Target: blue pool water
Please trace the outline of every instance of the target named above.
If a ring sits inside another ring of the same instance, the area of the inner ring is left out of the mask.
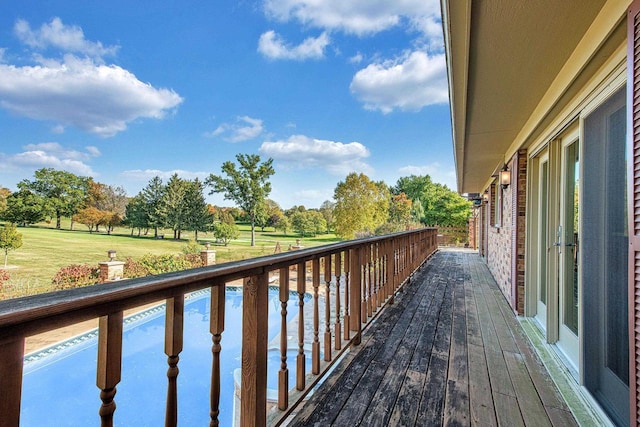
[[[96,426],[100,424],[98,410],[101,403],[96,385],[97,333],[94,332],[52,351],[25,358],[21,415],[21,426]],[[164,424],[167,381],[166,372],[168,367],[164,350],[164,307],[144,313],[145,315],[127,319],[123,335],[122,380],[117,388],[114,424],[121,426],[159,426]],[[211,336],[209,332],[210,301],[209,292],[200,291],[185,302],[184,329],[184,348],[180,355],[178,389],[179,424],[185,426],[208,425],[211,372]],[[226,294],[225,329],[222,336],[220,426],[231,426],[233,418],[233,371],[240,366],[242,326],[242,290],[228,287]],[[269,298],[269,341],[278,334],[280,326],[280,304],[277,290],[271,288]],[[277,385],[277,372],[280,362],[278,352],[271,351],[269,357],[269,384]],[[298,314],[298,308],[292,297],[287,308],[289,322]],[[295,368],[289,371],[291,385],[295,385]],[[289,365],[294,367],[290,352]]]

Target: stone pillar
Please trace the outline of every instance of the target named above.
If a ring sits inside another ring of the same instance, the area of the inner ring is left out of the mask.
[[[119,261],[109,261],[105,262],[99,262],[99,279],[100,283],[114,281],[123,279],[124,275],[124,266],[125,262]]]
[[[200,252],[200,255],[204,266],[208,266],[217,264],[216,263],[216,252],[215,250],[205,249]]]

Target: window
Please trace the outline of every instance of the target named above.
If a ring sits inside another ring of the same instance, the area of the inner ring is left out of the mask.
[[[492,225],[497,228],[501,227],[502,221],[502,190],[498,182],[494,181],[491,186],[492,206],[491,212],[492,214],[491,221],[492,219]]]

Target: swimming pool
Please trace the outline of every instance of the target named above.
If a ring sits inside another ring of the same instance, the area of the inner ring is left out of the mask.
[[[80,426],[99,425],[98,409],[101,403],[96,385],[97,330],[46,350],[25,356],[21,413],[21,426]],[[166,372],[168,367],[164,350],[164,334],[165,310],[163,305],[126,319],[123,335],[122,354],[122,380],[117,387],[114,425],[157,426],[164,424],[165,404],[167,383]],[[178,386],[179,423],[184,426],[209,425],[209,399],[211,375],[211,336],[209,332],[210,294],[207,289],[192,294],[185,302],[184,323],[184,348],[180,355]],[[233,371],[241,366],[242,306],[242,289],[228,287],[226,292],[225,329],[222,336],[220,426],[231,426],[233,421]],[[279,333],[281,317],[277,287],[269,290],[269,341]],[[280,361],[278,357],[272,357],[270,352],[268,372],[270,384],[275,384]],[[298,313],[297,297],[292,296],[287,307],[287,320],[291,321]],[[294,359],[288,357],[290,385],[295,385]]]

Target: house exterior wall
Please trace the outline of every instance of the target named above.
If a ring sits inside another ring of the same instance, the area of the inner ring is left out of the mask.
[[[511,237],[512,227],[512,185],[503,190],[497,182],[492,188],[490,192],[491,196],[490,203],[492,207],[491,211],[499,210],[501,214],[501,219],[498,224],[490,224],[488,228],[488,245],[487,264],[490,270],[506,299],[511,302],[511,269],[512,241]],[[495,206],[495,191],[502,191],[502,206]]]

